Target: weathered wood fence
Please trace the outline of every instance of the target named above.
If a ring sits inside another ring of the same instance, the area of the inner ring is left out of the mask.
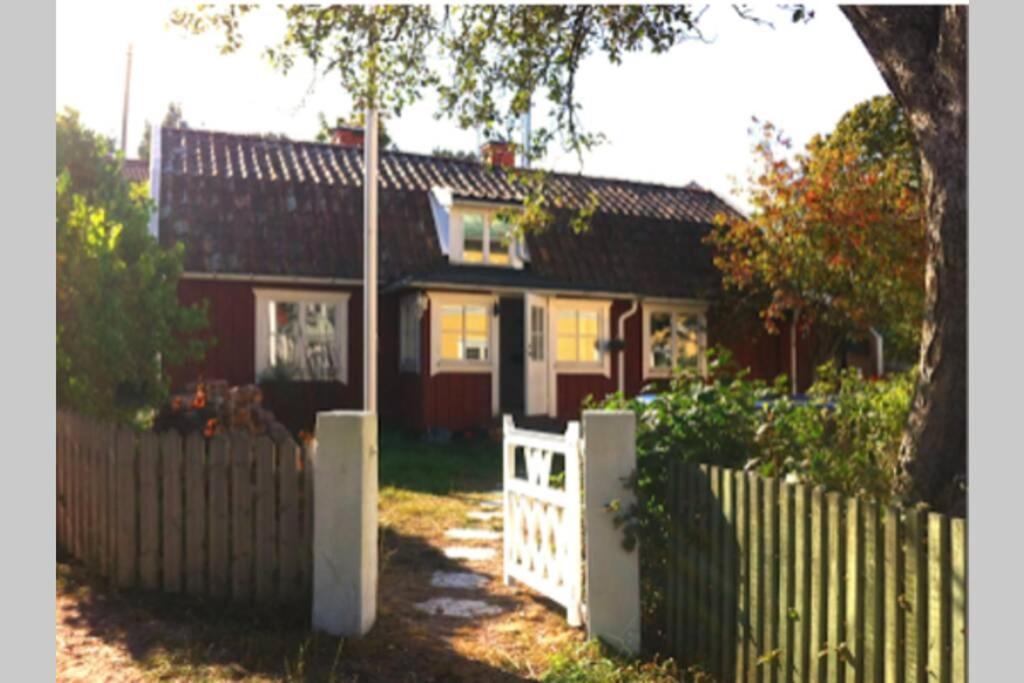
[[[111,427],[62,410],[57,415],[57,539],[65,550],[120,587],[133,587],[222,598],[241,603],[277,603],[309,599],[311,581],[312,479],[308,453],[288,436],[273,439],[240,433],[206,439],[195,433],[184,439],[176,432],[140,433]]]
[[[684,669],[693,666],[720,681],[780,682],[799,681],[918,683],[959,683],[966,680],[967,549],[965,520],[914,509],[903,509],[727,469],[676,463],[671,470],[670,509],[673,519],[666,600],[670,646]]]

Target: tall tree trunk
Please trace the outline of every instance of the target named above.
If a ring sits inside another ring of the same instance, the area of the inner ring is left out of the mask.
[[[843,10],[878,67],[887,84],[908,115],[921,151],[927,228],[926,309],[923,324],[917,386],[900,453],[900,465],[905,495],[928,503],[936,509],[964,514],[966,502],[967,396],[967,240],[966,53],[968,11],[966,6],[843,6]]]

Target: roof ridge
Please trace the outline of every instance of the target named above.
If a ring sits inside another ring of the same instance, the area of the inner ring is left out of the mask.
[[[513,167],[517,171],[543,171],[551,176],[576,180],[584,180],[610,184],[635,186],[701,195],[709,195],[721,201],[726,201],[713,191],[700,186],[692,187],[696,182],[691,180],[687,185],[673,185],[658,182],[580,173],[573,173],[548,169]],[[197,133],[255,140],[266,142],[321,147],[336,150],[353,150],[357,148],[339,146],[335,143],[312,140],[297,140],[275,137],[269,133],[242,133],[189,127],[166,129],[186,133]],[[380,156],[402,156],[477,168],[486,167],[482,162],[453,157],[401,150],[380,150]]]

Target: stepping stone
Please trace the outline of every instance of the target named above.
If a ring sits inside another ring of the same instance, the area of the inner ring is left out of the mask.
[[[479,600],[455,599],[444,597],[436,597],[423,602],[414,604],[415,608],[423,612],[434,615],[465,618],[494,615],[501,613],[501,608]]]
[[[496,531],[481,529],[456,528],[454,529],[449,529],[445,531],[445,536],[458,540],[470,540],[493,541],[502,539],[502,534]]]
[[[490,579],[486,576],[472,572],[454,572],[434,571],[430,582],[432,587],[447,588],[472,589],[479,589],[486,585]]]
[[[473,561],[479,561],[492,559],[495,555],[495,550],[491,548],[463,547],[451,547],[444,549],[445,556],[451,559],[461,559]]]
[[[484,508],[491,509],[497,509],[502,507],[502,503],[500,501],[488,500],[484,500],[480,502],[480,506]]]
[[[485,522],[503,518],[502,513],[496,512],[486,512],[472,511],[467,514],[469,519],[476,521],[481,521]]]

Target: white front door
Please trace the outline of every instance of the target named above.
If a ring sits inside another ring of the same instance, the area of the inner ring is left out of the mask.
[[[524,347],[526,351],[525,370],[525,411],[527,415],[542,415],[548,413],[549,350],[548,345],[549,321],[547,297],[526,293],[524,297]]]

